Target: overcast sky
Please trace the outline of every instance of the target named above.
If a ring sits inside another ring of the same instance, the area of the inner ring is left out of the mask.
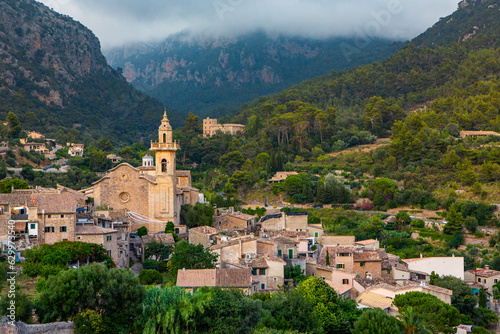
[[[38,0],[57,11],[72,17],[88,27],[98,36],[104,49],[133,42],[160,40],[171,34],[188,29],[194,32],[207,32],[215,34],[232,35],[262,29],[272,33],[298,35],[308,37],[353,36],[361,37],[365,35],[387,37],[397,40],[408,40],[423,32],[441,18],[448,15],[457,9],[458,0]]]

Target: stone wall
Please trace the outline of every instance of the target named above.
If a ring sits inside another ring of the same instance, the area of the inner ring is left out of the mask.
[[[3,334],[74,334],[74,326],[72,322],[61,322],[44,324],[28,325],[21,322],[15,322],[13,326],[7,323],[0,324],[0,333]]]
[[[75,214],[39,214],[38,217],[41,224],[39,224],[40,236],[43,242],[47,244],[54,244],[54,243],[66,240],[71,241],[75,241],[75,222],[76,218]],[[55,232],[44,232],[46,227],[53,227]],[[66,232],[61,232],[61,227],[66,226]]]
[[[323,245],[329,245],[334,246],[338,245],[343,246],[354,246],[355,240],[355,236],[335,235],[323,235],[317,240]]]
[[[308,216],[306,215],[287,215],[285,216],[286,222],[285,227],[287,231],[306,231],[308,227],[308,223],[307,222]]]

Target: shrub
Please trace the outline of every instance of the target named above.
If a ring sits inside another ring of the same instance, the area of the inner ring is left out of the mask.
[[[425,226],[425,222],[423,220],[419,219],[416,219],[411,221],[411,226],[417,228],[424,228]]]
[[[79,314],[74,318],[75,330],[75,334],[91,334],[108,333],[109,331],[105,322],[100,314],[93,310],[88,309],[84,312]]]
[[[163,276],[158,271],[150,269],[142,269],[139,275],[139,281],[143,284],[145,285],[158,284],[162,283],[163,279]]]

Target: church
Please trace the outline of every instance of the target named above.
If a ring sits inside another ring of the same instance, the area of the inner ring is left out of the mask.
[[[123,163],[108,171],[104,177],[92,184],[92,187],[85,190],[85,194],[94,198],[95,207],[107,206],[115,210],[125,210],[149,222],[143,224],[153,233],[164,231],[167,222],[172,221],[176,225],[180,225],[180,213],[182,204],[189,204],[194,205],[199,199],[199,190],[191,186],[191,172],[187,171],[176,170],[176,153],[180,148],[179,144],[173,141],[173,132],[165,110],[158,132],[158,141],[152,141],[150,150],[154,152],[154,158],[148,154],[144,155],[142,166],[136,168],[127,163]],[[142,225],[135,225],[134,230]]]

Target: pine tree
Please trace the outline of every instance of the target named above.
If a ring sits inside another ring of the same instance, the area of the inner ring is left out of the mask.
[[[447,215],[447,222],[442,231],[446,234],[451,235],[462,230],[462,216],[460,212],[457,212],[456,207],[454,202],[450,207],[449,211]]]
[[[328,249],[327,248],[326,255],[326,265],[327,267],[330,266],[330,261]]]

